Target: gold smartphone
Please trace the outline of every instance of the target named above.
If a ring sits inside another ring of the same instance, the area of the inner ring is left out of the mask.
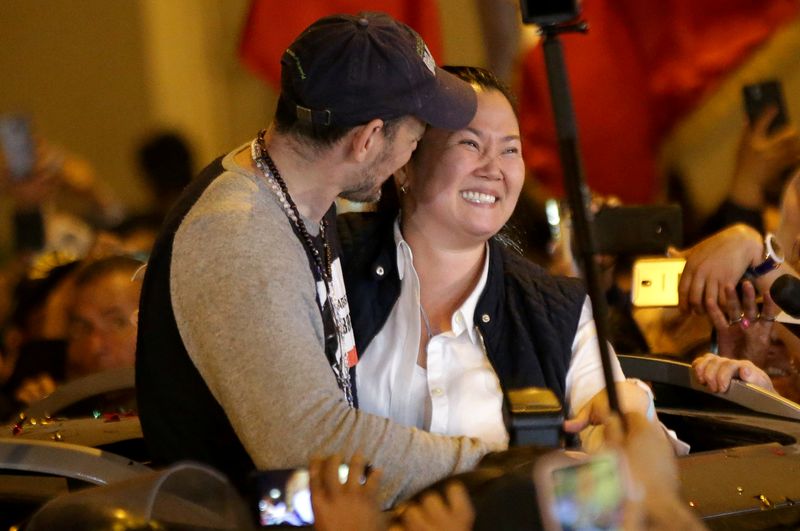
[[[632,295],[632,302],[635,307],[665,307],[678,305],[678,286],[685,263],[685,258],[644,258],[635,261],[633,266]]]

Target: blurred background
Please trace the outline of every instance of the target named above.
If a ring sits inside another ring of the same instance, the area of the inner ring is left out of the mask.
[[[440,63],[492,66],[508,78],[522,94],[544,90],[535,64],[541,50],[526,51],[536,44],[533,27],[519,33],[518,2],[512,0],[338,1],[219,0],[43,1],[6,0],[0,4],[0,68],[3,73],[0,113],[21,112],[30,114],[35,134],[84,159],[92,167],[96,179],[105,182],[128,213],[149,210],[154,192],[144,184],[135,154],[148,135],[165,130],[179,132],[190,148],[195,171],[267,125],[277,96],[265,73],[259,75],[245,66],[239,51],[251,7],[272,12],[273,29],[288,39],[300,30],[292,25],[350,3],[379,9],[403,4],[407,10],[425,9],[422,32]],[[620,195],[626,202],[649,203],[663,200],[670,174],[681,182],[687,207],[701,217],[709,214],[724,197],[732,174],[738,140],[745,125],[740,89],[744,83],[773,78],[782,80],[790,118],[800,116],[800,29],[796,0],[723,2],[715,0],[688,9],[694,2],[588,0],[583,4],[592,29],[589,37],[567,36],[567,62],[572,61],[574,89],[590,184],[598,193]],[[600,98],[592,115],[580,112],[592,102],[593,94],[616,93],[621,83],[629,89],[624,97],[640,93],[641,75],[631,84],[615,72],[630,70],[632,62],[665,64],[654,79],[644,79],[657,94],[671,66],[689,58],[693,85],[673,98],[674,106],[654,103],[669,114],[641,135],[626,117],[647,114],[645,107],[618,109]],[[553,174],[554,158],[541,157],[536,144],[551,127],[538,95],[526,104],[523,94],[523,111],[534,117],[524,121],[527,165],[558,196],[560,187]],[[639,166],[628,164],[617,148],[602,161],[593,162],[592,149],[608,151],[602,140],[624,147],[628,138],[647,138],[647,146],[630,145],[631,159],[649,165],[645,175],[637,175]],[[674,34],[671,42],[636,39],[599,46],[590,39],[607,39],[624,26],[633,33]],[[668,57],[657,47],[677,49],[676,42],[705,47]],[[9,256],[10,223],[0,223],[0,249]],[[588,72],[584,65],[598,62],[615,70],[605,77],[602,71]],[[8,197],[0,199],[0,219],[8,218]],[[598,167],[609,167],[605,176]]]
[[[41,2],[11,0],[0,3],[0,68],[3,80],[0,95],[0,112],[20,111],[31,113],[36,133],[90,159],[98,175],[107,180],[131,209],[143,209],[151,199],[137,175],[135,149],[150,132],[165,128],[180,130],[192,147],[198,167],[248,139],[268,124],[276,99],[276,91],[245,68],[236,54],[251,0],[138,0],[125,2],[52,0]],[[447,45],[444,62],[485,63],[475,5],[458,0],[445,0],[440,3]]]

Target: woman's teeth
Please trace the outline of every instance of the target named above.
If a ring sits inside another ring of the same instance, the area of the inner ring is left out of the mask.
[[[471,191],[465,191],[461,192],[462,199],[463,198],[468,201],[473,203],[484,204],[492,204],[496,202],[497,198],[492,195]]]

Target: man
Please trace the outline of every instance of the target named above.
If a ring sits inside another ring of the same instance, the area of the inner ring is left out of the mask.
[[[134,366],[136,342],[136,317],[142,283],[141,277],[136,274],[143,264],[138,260],[125,256],[110,256],[91,263],[76,273],[73,296],[68,313],[68,337],[66,375],[67,380],[110,369]]]
[[[136,316],[142,281],[135,273],[143,266],[142,262],[128,256],[110,256],[89,263],[77,270],[69,285],[63,287],[65,299],[67,326],[66,358],[62,375],[66,381],[111,369],[134,366],[136,343]],[[24,380],[15,393],[15,399],[22,404],[30,404],[52,393],[61,379],[59,375],[42,372]],[[50,305],[56,306],[63,303],[51,299]],[[120,399],[127,404],[129,397],[119,395]]]
[[[472,439],[436,436],[357,411],[351,376],[357,356],[332,225],[334,199],[339,195],[355,201],[376,198],[381,183],[407,162],[427,123],[452,130],[466,126],[475,114],[476,98],[472,87],[436,67],[423,41],[409,28],[382,14],[325,17],[311,25],[285,52],[282,59],[282,88],[272,127],[250,143],[213,162],[187,189],[167,219],[148,266],[141,300],[137,356],[137,384],[143,432],[156,461],[200,460],[225,471],[240,487],[249,470],[307,466],[311,456],[360,451],[385,473],[381,494],[385,502],[408,494],[441,477],[471,467],[489,448]]]

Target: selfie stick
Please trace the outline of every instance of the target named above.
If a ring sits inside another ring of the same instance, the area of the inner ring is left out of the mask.
[[[563,168],[564,184],[571,213],[575,242],[591,302],[598,340],[609,405],[612,412],[620,413],[619,402],[614,381],[608,342],[607,306],[605,293],[601,290],[595,260],[595,241],[589,206],[590,196],[586,185],[580,157],[576,123],[559,34],[567,32],[585,32],[589,29],[585,21],[563,24],[546,24],[540,26],[550,94],[554,113],[560,156]]]

